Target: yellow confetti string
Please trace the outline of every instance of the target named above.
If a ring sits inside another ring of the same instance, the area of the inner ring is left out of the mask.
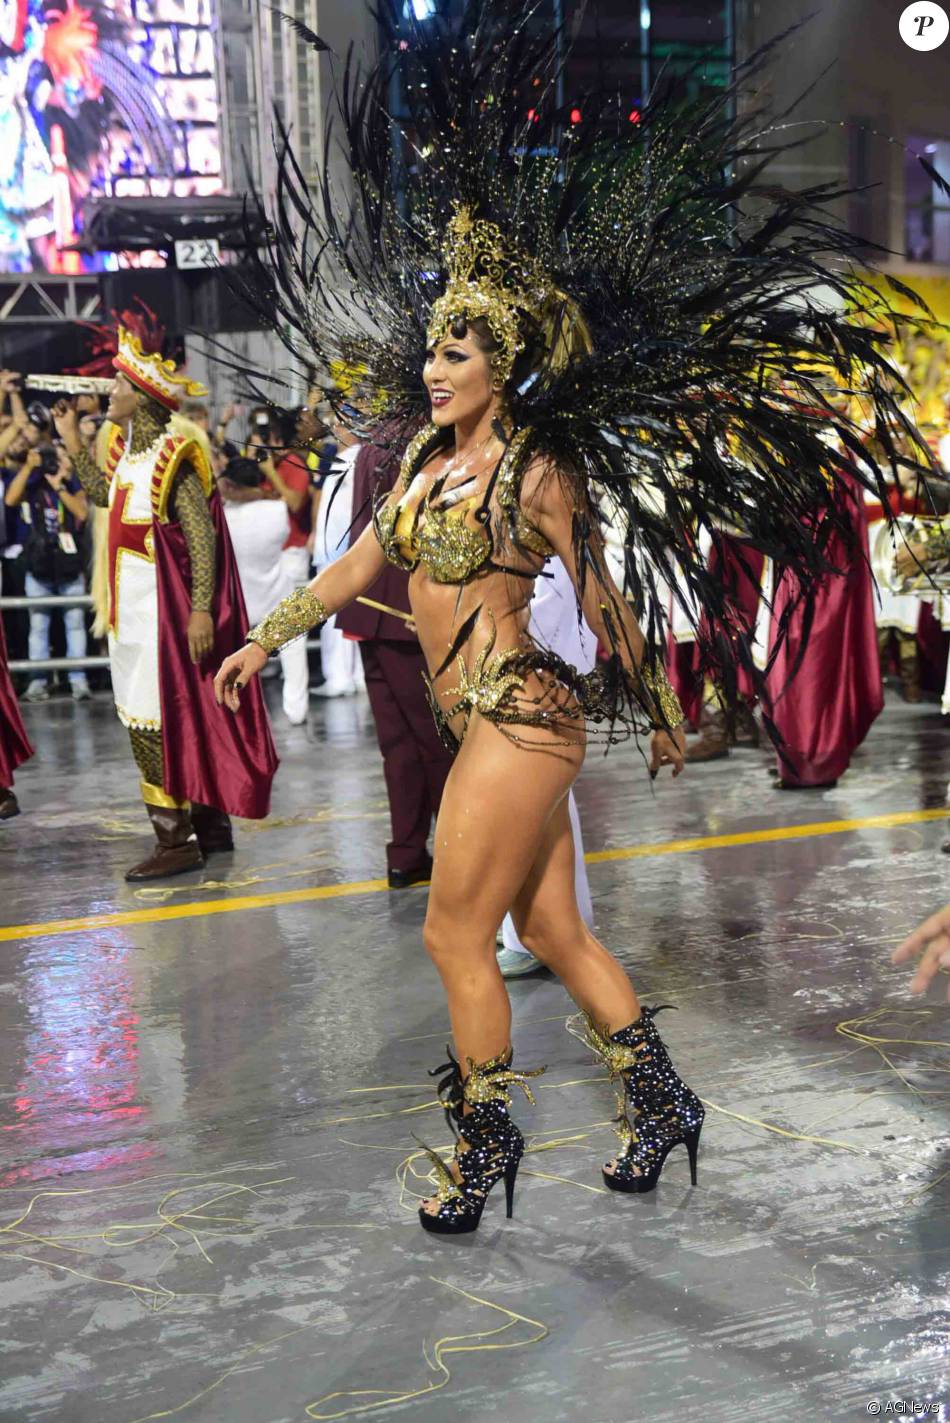
[[[134,898],[143,903],[163,903],[173,898],[176,894],[217,893],[224,891],[242,889],[265,883],[312,876],[317,861],[326,860],[329,854],[328,850],[319,850],[306,857],[303,868],[291,869],[287,867],[303,863],[298,860],[279,861],[268,865],[260,866],[257,872],[231,876],[227,880],[205,879],[201,883],[182,886],[143,887],[134,892]]]
[[[445,1361],[447,1355],[525,1347],[540,1342],[548,1336],[549,1330],[543,1323],[435,1277],[429,1277],[432,1281],[454,1291],[468,1300],[505,1316],[505,1322],[494,1329],[474,1331],[466,1334],[442,1336],[433,1346],[431,1360],[423,1345],[423,1354],[429,1368],[441,1376],[416,1389],[401,1391],[374,1389],[341,1390],[330,1393],[309,1404],[305,1410],[308,1417],[321,1423],[406,1402],[442,1390],[451,1380],[451,1373]],[[495,1339],[519,1324],[526,1324],[538,1331],[528,1338],[495,1343],[473,1342]],[[364,1400],[351,1406],[329,1412],[321,1411],[329,1404],[342,1399]]]
[[[551,1173],[540,1172],[523,1166],[522,1174],[540,1179],[548,1180],[571,1186],[577,1189],[599,1194],[608,1194],[607,1188],[595,1186]]]
[[[949,1045],[945,1041],[935,1040],[879,1036],[860,1031],[865,1026],[879,1022],[882,1017],[899,1012],[909,1013],[913,1019],[930,1017],[930,1010],[898,1010],[884,1005],[860,1017],[836,1024],[836,1032],[845,1037],[875,1051],[883,1062],[910,1093],[921,1098],[925,1093],[913,1085],[881,1045],[894,1046],[933,1046],[945,1048]]]
[[[848,1143],[789,1130],[750,1116],[729,1110],[705,1099],[700,1099],[706,1108],[745,1124],[753,1126],[788,1139],[811,1142],[815,1144],[838,1148],[859,1155],[864,1155],[869,1153]]]
[[[305,1325],[284,1332],[247,1350],[238,1361],[232,1365],[205,1387],[181,1403],[173,1407],[156,1411],[132,1420],[131,1423],[152,1423],[156,1420],[171,1418],[181,1413],[216,1390],[235,1373],[244,1369],[251,1358],[285,1340],[318,1327],[314,1325]]]
[[[939,1176],[916,1191],[912,1193],[906,1198],[908,1202],[928,1193],[942,1182],[950,1177],[950,1168]]]
[[[377,820],[389,817],[388,801],[373,801],[372,809],[341,812],[338,807],[329,806],[324,810],[311,813],[286,816],[272,816],[262,821],[240,821],[239,826],[241,833],[264,833],[274,830],[346,821]]]
[[[27,1252],[23,1247],[39,1248],[96,1259],[96,1252],[83,1246],[95,1242],[112,1249],[128,1249],[159,1242],[170,1247],[169,1261],[180,1252],[179,1234],[189,1240],[206,1263],[213,1263],[199,1236],[245,1235],[258,1229],[239,1218],[205,1214],[217,1204],[234,1196],[260,1196],[265,1188],[283,1184],[295,1178],[280,1177],[258,1182],[256,1187],[230,1181],[210,1181],[200,1173],[157,1173],[153,1176],[110,1187],[44,1190],[33,1195],[18,1217],[0,1227],[0,1259],[17,1259],[62,1272],[101,1286],[131,1292],[155,1312],[180,1299],[217,1298],[205,1292],[175,1292],[157,1281],[147,1284],[114,1279]],[[155,1209],[157,1220],[131,1223],[113,1223],[100,1230],[48,1234],[25,1227],[41,1199],[69,1197],[96,1197],[108,1191],[131,1191],[168,1177],[189,1179],[190,1184],[173,1187],[162,1195]],[[199,1200],[178,1210],[173,1203],[186,1192],[198,1194]],[[256,1171],[268,1168],[249,1167],[240,1169]]]

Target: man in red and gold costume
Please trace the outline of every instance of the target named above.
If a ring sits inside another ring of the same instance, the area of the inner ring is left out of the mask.
[[[213,668],[248,626],[237,570],[208,460],[200,442],[173,423],[181,400],[202,391],[170,362],[146,351],[137,337],[120,329],[115,379],[106,418],[113,423],[103,471],[80,443],[76,412],[63,402],[53,411],[57,426],[90,501],[108,509],[108,629],[112,684],[119,719],[129,730],[143,797],[158,842],[152,854],[125,875],[131,881],[159,879],[201,867],[210,852],[233,849],[229,814],[255,819],[266,816],[277,760],[262,698],[258,694],[241,728],[216,705],[212,686]]]

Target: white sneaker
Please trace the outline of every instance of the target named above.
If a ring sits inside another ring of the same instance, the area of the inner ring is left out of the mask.
[[[49,691],[47,683],[43,681],[31,681],[24,694],[24,700],[31,702],[44,702],[49,700]]]
[[[504,979],[528,975],[537,972],[544,971],[544,965],[531,954],[506,948],[502,946],[496,950],[496,961]]]
[[[80,683],[72,686],[71,691],[72,699],[76,702],[83,702],[91,700],[91,690],[88,684]]]
[[[354,683],[333,683],[325,682],[313,690],[313,695],[324,698],[334,698],[353,695],[356,690]]]

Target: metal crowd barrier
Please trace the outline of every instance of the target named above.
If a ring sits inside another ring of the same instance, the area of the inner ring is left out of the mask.
[[[41,660],[19,659],[8,662],[8,670],[12,673],[71,671],[79,669],[109,668],[110,662],[108,656],[93,656],[78,658],[50,658]],[[89,609],[93,608],[93,599],[89,594],[77,595],[45,595],[36,597],[22,596],[0,596],[0,610],[29,610],[39,608],[57,609],[79,606]],[[320,643],[318,639],[308,639],[307,646],[310,650],[319,649]]]
[[[108,668],[110,659],[106,656],[88,656],[81,658],[49,658],[40,660],[20,659],[8,662],[8,670],[13,673],[52,672]],[[20,596],[0,596],[0,610],[29,610],[38,608],[59,609],[76,606],[92,609],[93,601],[90,595],[45,595],[36,597]]]

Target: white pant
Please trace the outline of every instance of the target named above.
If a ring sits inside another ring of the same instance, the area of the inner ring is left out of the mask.
[[[280,651],[279,658],[283,678],[282,695],[282,707],[289,721],[298,725],[306,720],[309,698],[309,683],[306,638],[299,638]],[[307,547],[291,547],[281,550],[280,563],[285,587],[288,593],[294,589],[303,586],[310,580],[310,556]]]
[[[357,641],[346,637],[337,626],[335,615],[322,626],[320,638],[321,665],[328,688],[350,691],[366,685]]]

